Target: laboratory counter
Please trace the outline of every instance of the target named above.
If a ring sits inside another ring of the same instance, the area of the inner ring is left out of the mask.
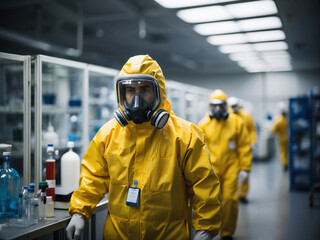
[[[67,210],[55,209],[54,214],[54,218],[48,218],[44,221],[41,221],[34,225],[26,227],[15,227],[5,224],[0,225],[0,240],[11,240],[15,239],[16,240],[20,239],[22,240],[33,239],[51,233],[54,235],[53,239],[65,239],[65,228],[68,224],[71,218]],[[96,207],[90,219],[91,235],[91,239],[95,239],[95,214],[108,208],[108,199],[104,197]],[[84,234],[88,235],[84,238],[88,238],[89,230],[88,231],[89,225],[87,222]]]

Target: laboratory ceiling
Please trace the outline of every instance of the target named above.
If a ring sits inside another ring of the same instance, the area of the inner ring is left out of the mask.
[[[221,53],[217,47],[208,43],[205,36],[200,35],[193,30],[194,24],[184,22],[176,16],[177,9],[166,9],[153,0],[0,0],[0,51],[21,54],[42,54],[70,59],[119,69],[130,56],[141,54],[148,54],[159,62],[167,77],[188,75],[201,77],[219,74],[236,74],[247,73],[244,69],[229,59],[228,55]],[[275,15],[280,17],[288,46],[288,51],[291,57],[293,71],[308,71],[320,68],[320,0],[275,0],[279,13]]]

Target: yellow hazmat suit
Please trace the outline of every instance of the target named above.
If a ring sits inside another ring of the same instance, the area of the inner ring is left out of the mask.
[[[250,171],[252,154],[248,134],[246,127],[241,119],[233,113],[229,113],[228,119],[220,119],[219,121],[215,118],[210,118],[209,114],[199,122],[199,127],[204,131],[206,140],[210,153],[213,167],[220,181],[222,198],[222,216],[221,229],[220,233],[221,237],[230,236],[234,234],[236,227],[238,212],[238,195],[237,191],[238,185],[238,174],[240,170]],[[227,101],[225,93],[220,90],[212,93],[210,97],[210,102],[214,99],[219,99]]]
[[[106,123],[99,131],[91,142],[81,164],[80,186],[72,196],[69,210],[69,214],[79,213],[84,215],[88,220],[97,203],[102,199],[105,193],[109,193],[109,209],[104,228],[104,239],[189,239],[190,210],[187,199],[191,200],[193,211],[193,218],[192,223],[196,231],[203,230],[207,231],[214,236],[218,234],[221,223],[220,209],[221,205],[219,181],[210,163],[210,155],[204,140],[204,134],[197,126],[172,114],[163,129],[157,129],[148,122],[140,124],[134,124],[131,120],[127,126],[123,127],[114,119]],[[134,74],[148,74],[153,76],[159,81],[161,100],[159,108],[164,108],[167,112],[171,113],[170,102],[166,99],[165,84],[165,79],[159,65],[149,55],[139,55],[129,59],[122,69],[119,75]],[[139,206],[126,206],[127,189],[133,185],[134,180],[138,181],[137,187],[141,189],[140,195]]]
[[[285,170],[287,167],[287,163],[288,139],[287,134],[288,128],[288,124],[286,118],[282,113],[281,115],[277,117],[274,123],[272,130],[272,134],[278,134],[279,136],[279,146],[280,156],[280,160]]]
[[[251,147],[252,146],[256,143],[257,136],[256,133],[256,127],[253,119],[250,113],[246,111],[243,109],[239,109],[236,114],[237,115],[243,120],[247,128],[249,134]],[[243,183],[239,185],[239,197],[245,199],[248,193],[249,187],[249,175],[248,177]]]

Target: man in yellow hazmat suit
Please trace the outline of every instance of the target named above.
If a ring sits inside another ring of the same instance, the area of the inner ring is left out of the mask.
[[[228,113],[227,108],[227,95],[221,90],[217,88],[210,96],[209,102],[211,109],[207,116],[200,121],[198,125],[204,131],[206,140],[211,156],[212,164],[219,179],[221,184],[222,206],[221,212],[222,218],[220,236],[224,239],[231,239],[236,229],[237,218],[238,214],[238,195],[237,191],[238,185],[238,177],[240,182],[244,181],[248,175],[248,173],[251,169],[251,162],[252,154],[247,129],[240,117],[239,117],[232,113]]]
[[[253,119],[250,113],[247,111],[243,109],[243,105],[242,107],[239,99],[235,97],[231,97],[229,98],[228,99],[228,103],[231,108],[232,112],[241,118],[245,124],[247,128],[249,135],[251,147],[252,149],[256,142],[257,137],[256,132],[256,127]],[[239,198],[240,202],[244,203],[248,203],[247,194],[248,194],[249,186],[249,175],[244,182],[240,184],[239,185]]]
[[[287,111],[284,103],[279,101],[278,105],[278,109],[279,107],[280,114],[275,120],[272,129],[272,134],[277,134],[279,137],[279,146],[280,160],[284,170],[286,171],[288,167],[287,162],[288,142],[287,132],[288,130],[288,125],[286,117],[286,113]]]
[[[139,55],[130,58],[120,72],[116,84],[119,109],[114,114],[115,118],[104,124],[91,142],[81,164],[80,187],[73,193],[70,203],[69,213],[73,216],[66,230],[69,239],[77,239],[95,207],[98,202],[108,193],[108,213],[104,227],[104,239],[153,239],[190,239],[189,229],[191,209],[188,205],[189,199],[193,212],[192,224],[197,233],[194,239],[199,240],[208,240],[218,234],[221,223],[220,209],[221,205],[220,186],[219,181],[210,163],[210,155],[204,140],[204,135],[200,128],[189,122],[171,114],[171,106],[166,97],[165,86],[165,79],[161,69],[157,62],[147,55]]]

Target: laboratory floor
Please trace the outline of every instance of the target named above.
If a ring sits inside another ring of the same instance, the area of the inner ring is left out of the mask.
[[[239,213],[237,229],[233,240],[305,240],[303,239],[313,240],[320,239],[320,200],[316,200],[314,208],[309,208],[309,191],[289,191],[289,171],[284,172],[277,156],[268,161],[253,161],[252,170],[250,177],[250,191],[248,196],[249,204],[239,204]],[[219,239],[219,237],[215,237],[214,240]]]

